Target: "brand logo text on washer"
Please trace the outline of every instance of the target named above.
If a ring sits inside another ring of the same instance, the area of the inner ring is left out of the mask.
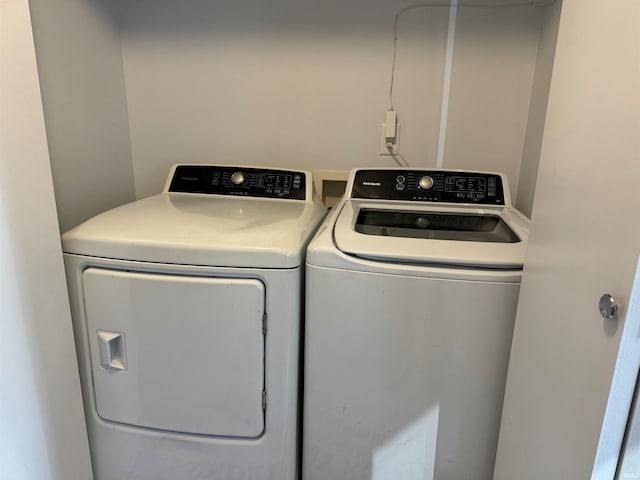
[[[381,186],[381,182],[377,182],[363,181],[362,184],[364,186],[377,186],[377,187]]]

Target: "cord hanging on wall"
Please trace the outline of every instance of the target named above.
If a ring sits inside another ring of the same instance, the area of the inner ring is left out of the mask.
[[[394,15],[393,30],[393,50],[389,90],[389,108],[388,112],[395,112],[393,97],[395,77],[397,53],[399,36],[398,35],[398,26],[400,17],[405,13],[412,10],[424,8],[439,7],[447,7],[453,9],[465,8],[476,9],[497,9],[523,7],[546,7],[553,4],[558,0],[531,0],[511,2],[507,0],[500,2],[491,2],[483,3],[476,0],[452,0],[450,1],[440,1],[426,2],[409,5],[401,9]],[[444,129],[446,126],[446,111],[448,108],[448,78],[445,78],[445,91],[443,95],[442,115],[438,149],[438,166],[442,167],[442,159],[444,148]],[[395,154],[389,149],[389,153],[397,163],[399,163],[396,155],[400,157],[408,167],[408,163],[395,147]],[[450,77],[450,66],[452,52],[448,52],[447,59],[449,69],[445,67],[445,76]],[[453,32],[450,24],[449,34]],[[448,43],[452,46],[452,38]],[[452,22],[455,23],[455,17]]]

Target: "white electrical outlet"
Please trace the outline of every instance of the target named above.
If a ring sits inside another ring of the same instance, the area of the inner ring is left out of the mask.
[[[381,124],[381,128],[379,140],[379,155],[383,156],[384,155],[392,155],[387,146],[387,131],[386,124]],[[396,150],[398,149],[398,144],[399,124],[396,124],[395,133],[395,140],[392,144],[392,148]]]

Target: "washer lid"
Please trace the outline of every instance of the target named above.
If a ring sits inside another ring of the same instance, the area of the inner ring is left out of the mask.
[[[67,253],[128,260],[191,265],[265,268],[293,268],[301,265],[307,243],[325,214],[325,208],[317,203],[285,200],[189,195],[174,193],[163,193],[110,210],[87,221],[62,236],[63,250]]]
[[[334,227],[334,237],[337,248],[345,253],[364,258],[401,263],[441,264],[472,267],[522,269],[528,233],[528,221],[511,208],[440,207],[431,205],[405,204],[351,200],[345,202]]]

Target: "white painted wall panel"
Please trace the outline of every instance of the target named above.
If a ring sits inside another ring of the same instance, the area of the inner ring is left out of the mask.
[[[518,209],[530,217],[532,212],[545,121],[554,56],[561,10],[561,2],[556,2],[544,15],[536,61],[536,65],[529,109],[527,126],[523,149],[521,169],[518,182],[517,195],[514,195],[514,201]]]
[[[354,2],[278,0],[267,4],[258,0],[204,2],[196,0],[141,0],[123,2],[122,39],[136,191],[139,198],[159,191],[170,164],[180,161],[258,164],[315,169],[349,169],[356,166],[394,166],[392,158],[379,156],[379,126],[389,105],[388,94],[393,42],[393,17],[408,1],[358,0]],[[525,7],[500,10],[461,10],[456,31],[452,92],[444,167],[506,171],[516,194],[542,17],[547,10]],[[400,125],[400,149],[411,165],[419,167],[436,166],[449,14],[449,7],[413,9],[400,18],[394,102]]]
[[[623,331],[637,337],[639,329],[638,319],[629,308],[635,267],[640,251],[640,205],[637,194],[640,177],[640,41],[640,4],[635,0],[618,0],[615,7],[597,0],[564,0],[562,9],[542,147],[538,183],[513,339],[494,480],[524,480],[609,479],[613,476],[592,471],[601,435],[602,428],[617,357],[627,353],[619,349]],[[616,319],[604,320],[598,310],[598,300],[603,293],[611,293],[622,306]],[[598,467],[612,459],[601,457]],[[631,393],[636,381],[631,377]]]
[[[518,184],[540,33],[540,24],[545,10],[524,7],[507,9],[460,9],[457,24],[446,142],[444,152],[444,167],[477,170],[490,170],[507,173],[514,202],[517,196]]]
[[[31,0],[47,127],[60,224],[63,231],[100,211],[159,191],[170,164],[181,161],[253,164],[314,169],[349,169],[356,166],[392,166],[392,158],[379,156],[379,126],[389,105],[388,95],[393,44],[393,17],[409,1],[358,0],[354,2],[277,0],[269,3],[253,0],[207,2],[199,0],[62,0],[58,2]],[[551,9],[520,7],[505,9],[460,9],[457,19],[444,150],[444,167],[505,171],[509,176],[515,199],[527,210],[533,196],[537,156],[526,140],[534,147],[540,132],[527,124],[530,109],[538,111],[539,95],[530,102],[532,89],[549,77],[548,65],[536,61],[540,34]],[[449,7],[410,9],[399,20],[394,100],[400,123],[400,149],[412,166],[435,167],[438,153],[449,15]],[[526,157],[524,193],[517,198],[523,148]]]
[[[53,177],[61,230],[65,231],[96,214],[135,199],[130,147],[128,119],[116,4],[110,0],[30,0],[36,49]]]
[[[0,478],[8,480],[90,480],[92,476],[62,259],[48,154],[27,0],[3,0],[0,4],[0,262],[0,412]]]

